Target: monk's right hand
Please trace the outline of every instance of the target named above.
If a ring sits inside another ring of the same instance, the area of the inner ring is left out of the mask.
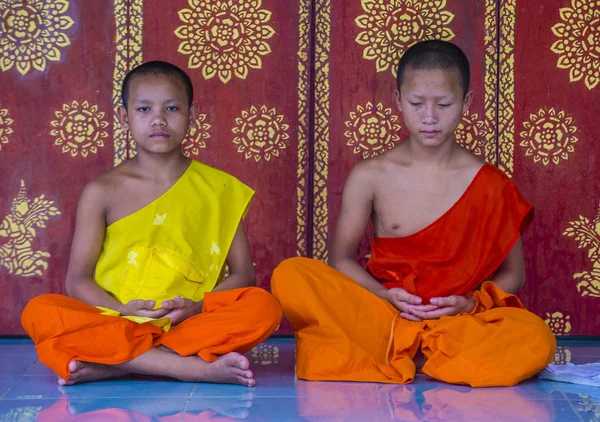
[[[384,290],[380,296],[390,302],[394,307],[400,311],[400,316],[405,319],[412,321],[422,322],[422,319],[415,315],[412,311],[429,312],[438,309],[438,306],[432,304],[422,305],[422,298],[409,293],[405,290],[400,288],[393,288]]]
[[[125,316],[137,316],[153,318],[161,318],[169,312],[169,310],[161,308],[155,309],[156,303],[154,300],[132,300],[123,305],[120,310],[120,313]]]

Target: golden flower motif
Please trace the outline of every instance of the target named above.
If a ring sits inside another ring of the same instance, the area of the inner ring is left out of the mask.
[[[47,259],[51,255],[47,252],[35,250],[33,242],[37,235],[36,228],[46,228],[46,221],[61,214],[52,200],[45,199],[43,194],[33,199],[28,197],[24,181],[21,179],[19,192],[12,202],[10,213],[0,222],[0,238],[8,239],[0,245],[0,266],[6,268],[10,274],[26,277],[41,276],[44,270],[48,268]]]
[[[83,157],[87,157],[88,153],[96,154],[99,147],[104,147],[104,140],[110,135],[102,129],[107,127],[109,123],[103,120],[104,116],[104,112],[98,112],[98,106],[89,104],[87,100],[80,104],[76,100],[69,104],[64,104],[61,110],[56,111],[55,114],[58,120],[53,121],[49,124],[55,129],[50,130],[50,135],[56,137],[54,145],[58,146],[62,146],[62,152],[70,153],[73,158],[80,153]]]
[[[560,346],[556,348],[554,357],[553,364],[565,364],[571,362],[572,358],[572,353],[571,351],[568,347]]]
[[[24,76],[33,68],[43,72],[46,67],[48,61],[59,61],[61,57],[59,47],[67,47],[71,42],[63,31],[69,29],[75,22],[68,16],[64,16],[70,4],[67,0],[5,0],[0,2],[0,69],[5,72],[16,65],[16,69]]]
[[[558,112],[553,108],[547,110],[541,109],[538,114],[531,114],[529,120],[523,123],[525,130],[520,133],[521,139],[520,146],[526,148],[526,156],[533,156],[534,163],[541,162],[546,166],[551,162],[557,165],[563,160],[567,160],[570,153],[574,153],[574,144],[579,141],[575,135],[577,131],[577,127],[572,124],[572,117],[566,114],[564,110]]]
[[[2,144],[7,144],[9,141],[8,135],[12,134],[14,129],[10,128],[14,121],[8,116],[8,109],[0,109],[0,152],[2,149]]]
[[[546,312],[546,317],[545,321],[555,335],[567,335],[571,331],[570,316],[568,315],[564,315],[560,312],[555,312],[551,314]]]
[[[242,117],[235,119],[237,126],[232,129],[232,132],[237,135],[232,142],[238,146],[237,151],[244,154],[245,159],[253,157],[257,162],[264,158],[267,162],[273,157],[278,157],[281,151],[287,147],[285,141],[289,139],[287,131],[290,127],[284,123],[284,115],[277,115],[275,108],[269,110],[266,105],[262,105],[258,110],[254,105],[247,111],[242,111]]]
[[[211,137],[209,132],[211,125],[205,122],[207,116],[204,114],[199,114],[195,121],[193,126],[189,130],[187,136],[182,145],[183,154],[188,157],[200,155],[199,154],[200,149],[205,149],[207,146],[205,141]]]
[[[252,358],[255,365],[259,364],[263,366],[277,364],[279,360],[279,347],[267,344],[262,344],[255,347],[252,351]]]
[[[366,46],[363,52],[363,58],[370,60],[376,60],[376,68],[379,73],[391,67],[392,74],[396,76],[397,64],[402,54],[411,46],[420,41],[431,39],[440,39],[448,41],[454,38],[454,32],[446,27],[454,18],[454,14],[443,10],[446,5],[446,0],[361,0],[361,4],[365,13],[355,18],[355,23],[359,28],[365,30],[358,34],[355,40],[358,44]]]
[[[175,35],[183,41],[179,44],[178,52],[189,56],[188,67],[192,69],[201,68],[203,77],[209,79],[217,75],[223,83],[227,83],[234,75],[242,79],[246,78],[250,68],[259,69],[263,66],[261,57],[270,53],[271,49],[266,40],[270,39],[275,33],[274,29],[267,24],[271,17],[271,12],[260,8],[262,0],[187,0],[191,9],[183,9],[178,12],[179,19],[186,24],[176,28]]]
[[[485,157],[485,153],[484,138],[485,136],[484,121],[479,119],[478,113],[472,114],[465,114],[462,120],[459,124],[455,132],[455,138],[458,143],[478,156]]]
[[[394,147],[400,139],[398,133],[401,127],[398,123],[398,116],[394,115],[391,108],[384,108],[383,104],[379,103],[376,106],[369,101],[364,107],[359,105],[355,111],[349,113],[350,120],[346,121],[345,124],[349,129],[344,132],[344,136],[348,139],[347,145],[352,148],[354,154],[362,154],[363,158],[373,157]]]
[[[571,0],[571,7],[561,8],[559,12],[562,21],[552,26],[552,31],[559,39],[552,44],[551,50],[559,56],[557,67],[570,70],[570,82],[575,82],[584,79],[585,84],[589,90],[595,88],[600,81],[600,3],[587,0]]]

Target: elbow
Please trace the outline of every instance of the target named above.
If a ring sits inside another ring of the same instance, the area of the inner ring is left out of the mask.
[[[255,287],[256,285],[256,274],[253,265],[252,268],[247,271],[243,278],[245,286],[246,287]]]
[[[332,254],[329,258],[328,265],[338,271],[343,272],[343,267],[345,267],[345,263],[349,261],[355,262],[353,261],[355,260],[351,257],[340,255]]]

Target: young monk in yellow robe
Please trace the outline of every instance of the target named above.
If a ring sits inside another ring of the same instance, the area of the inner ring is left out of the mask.
[[[125,78],[122,89],[123,105],[119,110],[120,120],[136,142],[137,155],[89,183],[81,195],[66,282],[67,296],[48,294],[31,299],[22,313],[22,325],[34,341],[41,361],[57,373],[61,386],[135,373],[173,377],[180,380],[255,385],[254,377],[244,353],[267,338],[279,326],[281,307],[269,293],[254,286],[255,278],[249,245],[242,222],[255,192],[234,177],[183,156],[181,146],[189,126],[197,116],[198,106],[192,103],[193,91],[190,79],[180,68],[165,62],[149,62],[134,69]],[[223,280],[226,263],[231,271]]]
[[[534,375],[552,360],[556,342],[548,327],[540,318],[525,309],[515,294],[525,282],[523,250],[520,236],[532,218],[532,207],[524,200],[511,180],[499,170],[470,153],[455,141],[454,134],[474,95],[469,89],[469,63],[463,52],[451,43],[427,40],[406,50],[398,67],[395,99],[409,133],[408,139],[389,151],[356,164],[346,182],[339,219],[330,246],[330,268],[317,261],[299,258],[284,261],[273,273],[272,288],[297,334],[297,377],[309,380],[342,380],[390,383],[411,383],[418,365],[423,373],[447,382],[475,386],[510,386]],[[372,255],[365,270],[355,260],[356,249],[371,218],[375,233],[372,243]]]

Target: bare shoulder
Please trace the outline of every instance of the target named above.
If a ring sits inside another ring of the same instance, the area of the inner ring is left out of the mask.
[[[109,202],[116,188],[122,184],[128,177],[130,172],[128,163],[126,162],[97,176],[88,183],[83,190],[80,199],[80,204],[88,203],[105,208]]]
[[[351,176],[365,180],[377,181],[382,176],[388,172],[396,169],[399,167],[403,167],[409,164],[402,144],[390,150],[376,156],[360,161],[354,168],[351,173]]]
[[[472,180],[479,172],[486,163],[483,159],[475,155],[469,151],[461,147],[457,155],[456,165],[456,169],[462,178],[466,180]]]

